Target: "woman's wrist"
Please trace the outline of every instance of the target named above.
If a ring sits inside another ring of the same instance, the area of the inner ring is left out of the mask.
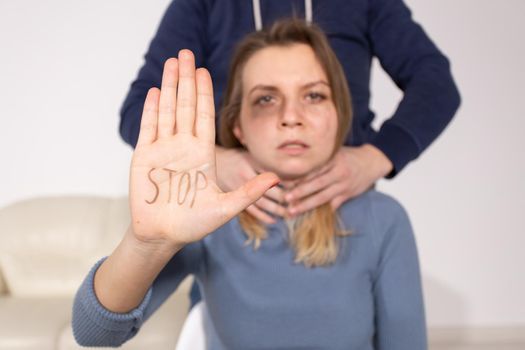
[[[167,263],[173,256],[175,254],[184,247],[184,244],[170,241],[166,239],[146,240],[140,238],[134,233],[131,224],[127,230],[122,244],[132,253],[146,260],[150,261],[154,259],[162,261],[166,260]]]
[[[138,306],[155,279],[177,251],[183,248],[161,242],[147,242],[139,240],[134,234],[130,226],[120,243],[114,251],[102,264],[96,272],[94,279],[95,294],[102,305],[108,310],[119,313],[126,313]]]

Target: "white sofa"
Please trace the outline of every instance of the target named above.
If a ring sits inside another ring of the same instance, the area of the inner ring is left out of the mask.
[[[129,222],[127,198],[67,197],[27,199],[0,209],[0,350],[56,350],[82,349],[74,340],[70,324],[73,297],[78,287],[93,264],[102,256],[109,255],[119,242]],[[188,278],[178,290],[144,326],[136,337],[124,345],[121,349],[174,349],[189,306],[188,293],[192,281]]]

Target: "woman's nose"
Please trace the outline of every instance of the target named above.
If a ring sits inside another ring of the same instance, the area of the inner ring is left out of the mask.
[[[284,106],[279,123],[281,127],[291,127],[302,126],[304,121],[303,120],[303,111],[301,110],[301,106],[296,103],[289,103]]]

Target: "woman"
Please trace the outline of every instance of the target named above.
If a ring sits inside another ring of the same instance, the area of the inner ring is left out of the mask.
[[[140,135],[131,165],[130,198],[132,222],[121,243],[109,257],[100,260],[88,274],[75,299],[73,322],[75,337],[80,344],[118,346],[133,336],[144,322],[190,273],[195,275],[203,291],[211,322],[208,349],[426,349],[425,323],[416,247],[409,221],[402,207],[392,199],[372,190],[343,204],[335,214],[327,204],[297,218],[264,226],[246,212],[236,215],[280,181],[285,189],[292,188],[313,173],[321,171],[341,146],[351,119],[349,95],[339,63],[320,30],[296,20],[277,22],[270,30],[251,34],[241,43],[234,56],[222,117],[221,136],[223,143],[230,147],[245,147],[253,158],[254,166],[261,174],[236,191],[223,194],[216,185],[213,95],[210,76],[205,69],[195,70],[194,58],[190,51],[182,50],[177,58],[166,61],[160,92],[156,87],[149,91],[144,107]]]

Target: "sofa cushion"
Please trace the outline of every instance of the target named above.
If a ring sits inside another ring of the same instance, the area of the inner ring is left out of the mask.
[[[102,256],[109,255],[119,242],[130,221],[127,198],[69,197],[39,198],[19,202],[0,210],[0,226],[2,230],[0,237],[0,267],[11,295],[20,297],[43,296],[72,296],[93,264]]]
[[[70,322],[71,312],[72,298],[22,298],[0,297],[0,350],[55,350],[58,330],[62,329]]]

